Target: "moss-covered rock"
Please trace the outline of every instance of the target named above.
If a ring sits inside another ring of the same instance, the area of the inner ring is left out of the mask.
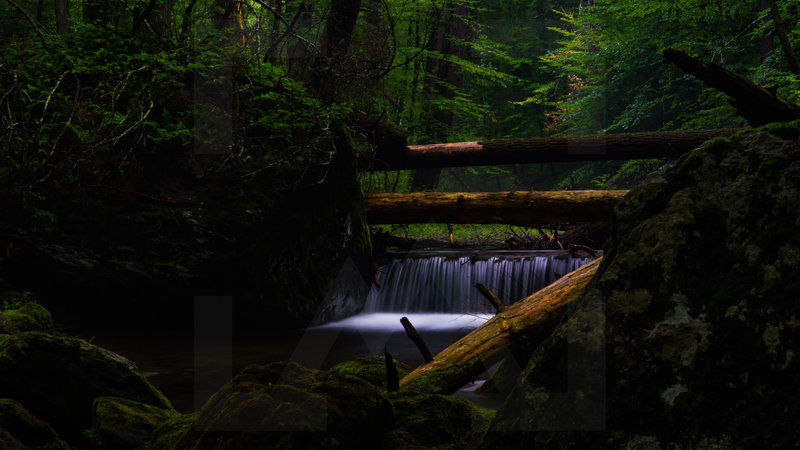
[[[384,356],[380,355],[369,355],[353,360],[340,363],[335,365],[329,369],[329,373],[351,375],[357,377],[370,383],[377,387],[386,388],[386,372]],[[414,369],[411,366],[402,362],[393,359],[396,369],[400,380]]]
[[[110,396],[127,398],[164,409],[172,409],[170,402],[144,378],[133,363],[121,356],[76,338],[59,337],[37,332],[27,332],[14,335],[0,335],[0,397],[8,397],[20,402],[35,415],[45,420],[65,439],[72,444],[83,442],[82,432],[91,427],[92,404],[97,397]]]
[[[479,444],[491,421],[494,411],[478,408],[462,397],[434,394],[425,394],[403,391],[388,394],[395,411],[396,416],[395,427],[385,440],[384,448],[400,449],[411,448],[473,448]]]
[[[34,416],[29,412],[18,402],[12,399],[2,398],[0,402],[0,448],[8,449],[17,448],[50,449],[68,449],[69,447],[56,433],[50,425]]]
[[[800,368],[797,356],[800,340],[800,233],[800,150],[797,122],[721,139],[684,155],[674,167],[636,187],[618,207],[614,233],[604,260],[589,288],[569,317],[534,353],[497,416],[484,442],[484,448],[531,446],[546,448],[787,448],[800,441]]]
[[[293,363],[274,363],[267,365],[253,365],[244,369],[210,399],[193,420],[186,418],[172,420],[157,429],[148,448],[165,448],[220,449],[251,449],[274,448],[308,449],[323,448],[376,448],[392,425],[393,411],[390,403],[373,385],[352,376],[308,369]]]
[[[36,331],[50,333],[54,333],[54,322],[52,317],[48,310],[39,304],[34,302],[29,302],[16,309],[10,309],[6,310],[2,313],[13,326],[18,330],[23,332],[30,331]]]
[[[174,410],[160,408],[132,400],[116,397],[98,397],[94,402],[92,408],[92,423],[94,434],[103,449],[135,449],[149,441],[152,433],[156,428],[170,419],[181,415]]]
[[[7,334],[16,334],[20,332],[20,330],[7,318],[5,316],[1,311],[0,314],[0,335]]]

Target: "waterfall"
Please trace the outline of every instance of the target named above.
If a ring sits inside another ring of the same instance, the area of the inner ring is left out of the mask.
[[[513,303],[552,283],[557,277],[555,273],[566,274],[589,262],[591,258],[574,258],[562,251],[536,251],[516,252],[496,252],[488,254],[472,254],[439,252],[427,254],[409,254],[392,259],[379,269],[381,288],[372,287],[364,308],[363,313],[390,312],[417,313],[492,313],[494,309],[473,285],[482,283],[506,303]]]

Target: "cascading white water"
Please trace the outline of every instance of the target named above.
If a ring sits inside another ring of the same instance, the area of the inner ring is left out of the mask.
[[[589,262],[591,258],[574,258],[565,252],[530,251],[526,252],[497,252],[483,256],[443,253],[416,255],[393,259],[379,270],[382,285],[371,289],[363,313],[390,312],[415,313],[492,313],[493,308],[474,286],[477,282],[485,285],[506,303],[512,303],[523,298],[555,281],[557,273],[564,274],[572,271]]]

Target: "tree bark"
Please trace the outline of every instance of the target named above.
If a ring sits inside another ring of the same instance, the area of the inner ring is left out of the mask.
[[[792,47],[787,34],[786,27],[783,20],[776,0],[770,0],[770,7],[776,33],[777,33],[791,72],[796,75],[800,75],[800,63]]]
[[[367,221],[372,224],[401,223],[465,223],[482,224],[495,223],[527,226],[597,222],[603,222],[611,220],[615,206],[628,191],[559,191],[547,192],[529,191],[478,193],[388,193],[366,194]]]
[[[427,345],[422,337],[419,333],[413,326],[407,317],[402,317],[400,321],[404,328],[409,338],[417,347],[426,362],[427,363],[433,360],[433,357]]]
[[[54,0],[54,6],[56,21],[56,32],[59,34],[68,34],[70,26],[69,13],[69,0]]]
[[[475,286],[484,297],[492,304],[498,314],[499,313],[504,312],[509,307],[505,303],[483,284],[477,283]]]
[[[431,362],[421,366],[400,380],[400,388],[406,390],[417,390],[430,393],[450,394],[475,378],[510,352],[515,352],[524,347],[533,347],[546,339],[561,320],[569,305],[581,296],[603,258],[599,258],[566,275],[547,287],[516,303],[435,356]]]
[[[470,13],[466,5],[455,2],[449,2],[444,6],[447,11],[445,15],[447,24],[442,24],[437,30],[434,37],[428,44],[428,50],[441,54],[443,58],[454,57],[460,59],[464,57],[466,49],[458,41],[465,41],[468,36],[468,28],[465,21]],[[459,66],[445,59],[430,57],[426,60],[425,69],[428,74],[424,87],[427,97],[432,98],[436,96],[451,100],[455,97],[456,91],[462,84],[462,72]],[[446,140],[452,132],[454,114],[450,108],[433,106],[432,114],[424,121],[426,129],[423,133],[439,141]],[[417,191],[434,190],[441,179],[441,167],[418,167],[411,175],[411,191]]]
[[[723,92],[733,99],[729,101],[737,110],[737,114],[743,117],[751,126],[756,127],[770,123],[791,121],[800,118],[800,106],[786,101],[779,97],[774,93],[761,87],[738,75],[714,63],[706,63],[698,59],[691,57],[683,51],[672,49],[666,49],[663,53],[664,62],[673,63],[688,73],[703,81],[713,88]]]
[[[333,99],[338,76],[339,69],[345,62],[345,56],[348,51],[353,32],[361,7],[361,0],[332,0],[331,5],[331,11],[327,19],[325,28],[321,55],[315,60],[312,79],[316,94],[325,99]]]
[[[772,31],[765,28],[762,33],[759,46],[760,56],[762,62],[766,60],[773,50],[773,38]],[[770,9],[771,0],[759,0],[759,13]],[[767,22],[767,17],[764,17],[764,22]]]
[[[399,140],[391,141],[392,146],[378,146],[376,154],[359,162],[361,170],[397,170],[419,168],[535,163],[641,159],[667,157],[675,158],[709,140],[734,134],[740,129],[718,129],[714,130],[698,130],[594,135],[566,137],[530,138],[506,139],[476,142],[450,143],[400,147]]]

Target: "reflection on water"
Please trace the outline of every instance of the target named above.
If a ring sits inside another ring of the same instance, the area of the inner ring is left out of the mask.
[[[217,389],[229,381],[229,375],[250,364],[263,364],[277,361],[290,360],[311,368],[326,369],[340,362],[372,354],[383,354],[384,346],[398,360],[416,367],[424,362],[415,345],[406,335],[399,319],[405,315],[422,335],[433,354],[439,352],[490,318],[490,315],[373,313],[356,316],[340,321],[306,329],[252,337],[232,337],[232,345],[218,349],[206,347],[207,353],[196,355],[193,335],[97,336],[95,343],[123,355],[136,363],[148,379],[165,394],[179,411],[190,412],[198,409]],[[197,360],[203,361],[202,367],[195,364]]]

